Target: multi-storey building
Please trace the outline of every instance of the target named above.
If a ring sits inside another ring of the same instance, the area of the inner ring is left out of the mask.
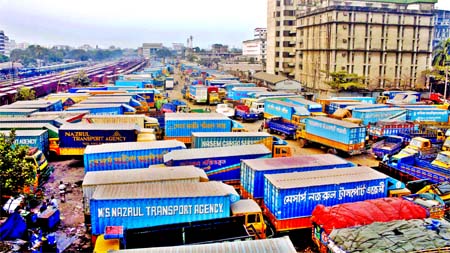
[[[157,51],[163,48],[163,44],[161,43],[143,43],[142,50],[142,56],[146,58],[147,59],[149,59],[155,55]]]
[[[446,10],[435,10],[434,27],[434,31],[433,48],[437,46],[440,42],[450,38],[450,11]]]
[[[255,58],[254,59],[261,62],[265,62],[266,61],[267,39],[267,29],[265,28],[255,28],[254,31],[254,39],[250,40],[243,41],[243,45],[242,52],[243,56]]]
[[[294,70],[295,64],[296,24],[296,12],[298,0],[268,0],[267,25],[267,51],[266,72],[292,78],[295,76]]]
[[[433,32],[433,15],[434,5],[438,0],[369,0],[365,1],[351,0],[335,0],[331,1],[317,0],[299,0],[299,7],[297,17],[295,79],[300,81],[309,89],[326,91],[331,88],[327,83],[330,79],[330,73],[342,71],[355,74],[363,77],[363,82],[368,89],[378,89],[398,88],[407,89],[424,87],[425,83],[423,73],[431,63],[431,55]],[[280,48],[277,53],[284,53]]]
[[[5,35],[3,30],[0,30],[0,55],[4,55],[5,53]]]

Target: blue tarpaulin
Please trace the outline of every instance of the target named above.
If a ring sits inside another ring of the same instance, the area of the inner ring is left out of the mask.
[[[5,240],[13,240],[23,238],[24,233],[26,232],[27,228],[26,222],[24,220],[18,212],[15,212],[11,214],[11,215],[0,227],[0,241]]]

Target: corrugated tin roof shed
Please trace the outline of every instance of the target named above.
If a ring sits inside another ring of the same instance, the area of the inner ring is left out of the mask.
[[[164,155],[164,162],[167,162],[171,160],[189,160],[194,159],[209,158],[226,157],[242,155],[263,154],[271,154],[271,150],[268,149],[265,145],[261,144],[257,144],[253,145],[248,145],[236,146],[224,147],[206,148],[190,149],[174,150]]]
[[[255,74],[254,73],[253,78],[256,79],[261,80],[270,83],[274,84],[285,80],[288,80],[288,78],[278,75],[271,74],[264,72],[259,72]]]
[[[150,248],[140,249],[131,249],[115,251],[111,251],[109,252],[126,253],[145,253],[143,252],[152,253],[266,253],[293,253],[297,252],[288,236],[286,236],[279,238],[245,241],[236,241],[219,243],[207,244],[188,245],[167,247]]]
[[[342,168],[338,170],[334,169],[303,172],[298,172],[279,174],[268,174],[264,176],[277,188],[283,189],[307,187],[322,185],[336,184],[352,182],[368,181],[378,179],[386,179],[388,176],[369,167],[363,166],[358,167]]]
[[[221,196],[225,196],[231,193],[230,186],[233,191],[233,187],[217,181],[209,181],[211,182],[191,183],[179,183],[157,184],[147,184],[143,185],[139,184],[115,185],[110,185],[98,186],[93,196],[93,199],[101,200],[103,199],[107,200],[118,199],[134,199],[143,198],[147,199],[162,198],[196,197]],[[234,190],[233,194],[238,195]]]
[[[179,166],[175,167],[171,167],[132,169],[125,170],[103,171],[87,172],[83,180],[83,186],[114,184],[124,184],[155,181],[160,181],[189,178],[200,178],[208,180],[208,178],[205,171],[194,166]]]
[[[141,142],[130,142],[112,143],[108,143],[97,145],[88,145],[85,150],[84,154],[101,153],[106,153],[123,151],[140,150],[156,149],[176,147],[180,147],[186,148],[185,144],[179,141],[175,140],[159,140],[161,141]]]
[[[314,155],[304,155],[288,157],[253,159],[242,160],[242,162],[245,162],[248,166],[257,171],[271,170],[276,169],[287,169],[294,168],[329,165],[331,164],[335,165],[348,164],[349,162],[344,159],[332,154],[318,154]]]

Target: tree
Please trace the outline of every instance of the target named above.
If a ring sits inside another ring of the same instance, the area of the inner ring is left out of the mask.
[[[2,194],[10,194],[13,196],[23,193],[24,186],[31,185],[34,183],[36,176],[36,170],[35,165],[25,159],[28,151],[28,146],[14,146],[15,138],[15,130],[12,130],[8,137],[4,133],[0,133],[0,157],[3,157],[0,160],[0,179],[2,186]]]
[[[33,100],[36,98],[35,91],[27,87],[22,87],[17,90],[16,101],[27,100]]]
[[[158,58],[165,58],[170,57],[172,56],[172,52],[167,48],[164,47],[160,49],[155,53]]]
[[[450,38],[440,42],[435,48],[433,52],[433,62],[432,62],[434,67],[443,67],[444,69],[445,74],[444,89],[444,99],[448,98],[447,97],[447,77],[448,69],[447,65],[449,60],[449,56]]]
[[[1,55],[0,53],[0,63],[7,62],[9,61],[9,57],[5,56],[6,55]]]
[[[85,71],[81,70],[71,79],[71,83],[75,86],[86,86],[90,85],[91,81],[89,77],[87,75]]]
[[[362,83],[363,77],[357,75],[353,73],[351,74],[345,71],[341,71],[337,72],[333,72],[328,74],[331,76],[332,80],[327,83],[334,89],[343,90],[344,90],[353,89],[351,88],[362,89],[367,87]]]

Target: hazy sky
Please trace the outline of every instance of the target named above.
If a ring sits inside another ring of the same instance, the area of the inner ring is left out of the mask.
[[[104,48],[111,45],[135,48],[139,46],[144,42],[162,42],[167,46],[171,46],[174,41],[186,44],[186,40],[191,34],[194,38],[193,45],[205,48],[216,42],[240,48],[242,41],[253,37],[253,29],[257,27],[266,27],[267,0],[120,0],[0,0],[0,30],[4,30],[9,37],[17,42],[26,42],[44,45],[64,45],[79,46],[83,44],[97,45]],[[439,0],[437,7],[450,10],[450,0]]]

